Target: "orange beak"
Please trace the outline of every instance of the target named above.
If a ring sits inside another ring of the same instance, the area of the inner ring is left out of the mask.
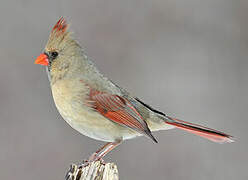
[[[35,61],[35,64],[40,64],[41,65],[48,66],[49,64],[48,56],[46,54],[42,53],[42,55],[41,53]]]

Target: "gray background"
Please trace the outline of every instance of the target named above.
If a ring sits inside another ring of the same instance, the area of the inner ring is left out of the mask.
[[[81,135],[66,124],[60,116],[54,105],[44,67],[32,64],[44,47],[51,29],[60,16],[64,15],[70,23],[76,37],[102,72],[113,80],[132,92],[149,104],[171,115],[181,119],[205,125],[234,135],[237,139],[236,143],[219,145],[179,130],[173,130],[154,133],[160,144],[155,144],[150,140],[144,137],[127,141],[107,156],[105,160],[114,162],[118,165],[121,179],[132,180],[151,179],[162,180],[166,179],[175,180],[218,180],[248,179],[247,170],[248,160],[247,149],[248,145],[247,140],[247,110],[248,100],[247,96],[248,56],[248,1],[230,0],[142,0],[128,0],[124,1],[110,0],[103,1],[91,0],[70,1],[64,0],[51,1],[47,0],[38,1],[24,0],[2,1],[0,3],[0,84],[0,179],[40,180],[49,179],[63,179],[66,171],[72,162],[79,162],[84,159],[103,144],[103,143]]]

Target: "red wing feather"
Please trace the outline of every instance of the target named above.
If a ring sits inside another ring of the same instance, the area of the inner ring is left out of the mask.
[[[156,142],[157,142],[155,138],[152,136],[151,132],[148,127],[147,124],[139,113],[128,100],[120,96],[106,93],[102,93],[97,91],[91,91],[90,96],[91,101],[93,101],[95,106],[94,106],[97,111],[102,115],[112,121],[130,128],[148,136],[154,140]]]

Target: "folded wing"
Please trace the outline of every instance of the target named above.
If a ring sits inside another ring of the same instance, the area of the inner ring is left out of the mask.
[[[155,142],[157,143],[157,141],[153,136],[151,133],[150,129],[148,128],[147,124],[139,113],[135,108],[128,100],[123,97],[116,95],[107,93],[103,93],[98,91],[91,91],[90,96],[90,100],[93,101],[94,107],[99,113],[110,120],[114,122],[132,129],[149,137]]]

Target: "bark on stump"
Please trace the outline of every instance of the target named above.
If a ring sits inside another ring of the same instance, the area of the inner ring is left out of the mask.
[[[105,164],[99,161],[97,161],[90,163],[88,166],[84,167],[78,167],[77,165],[73,164],[70,166],[70,169],[66,175],[65,179],[68,180],[119,180],[118,172],[117,167],[114,163],[107,163]]]

